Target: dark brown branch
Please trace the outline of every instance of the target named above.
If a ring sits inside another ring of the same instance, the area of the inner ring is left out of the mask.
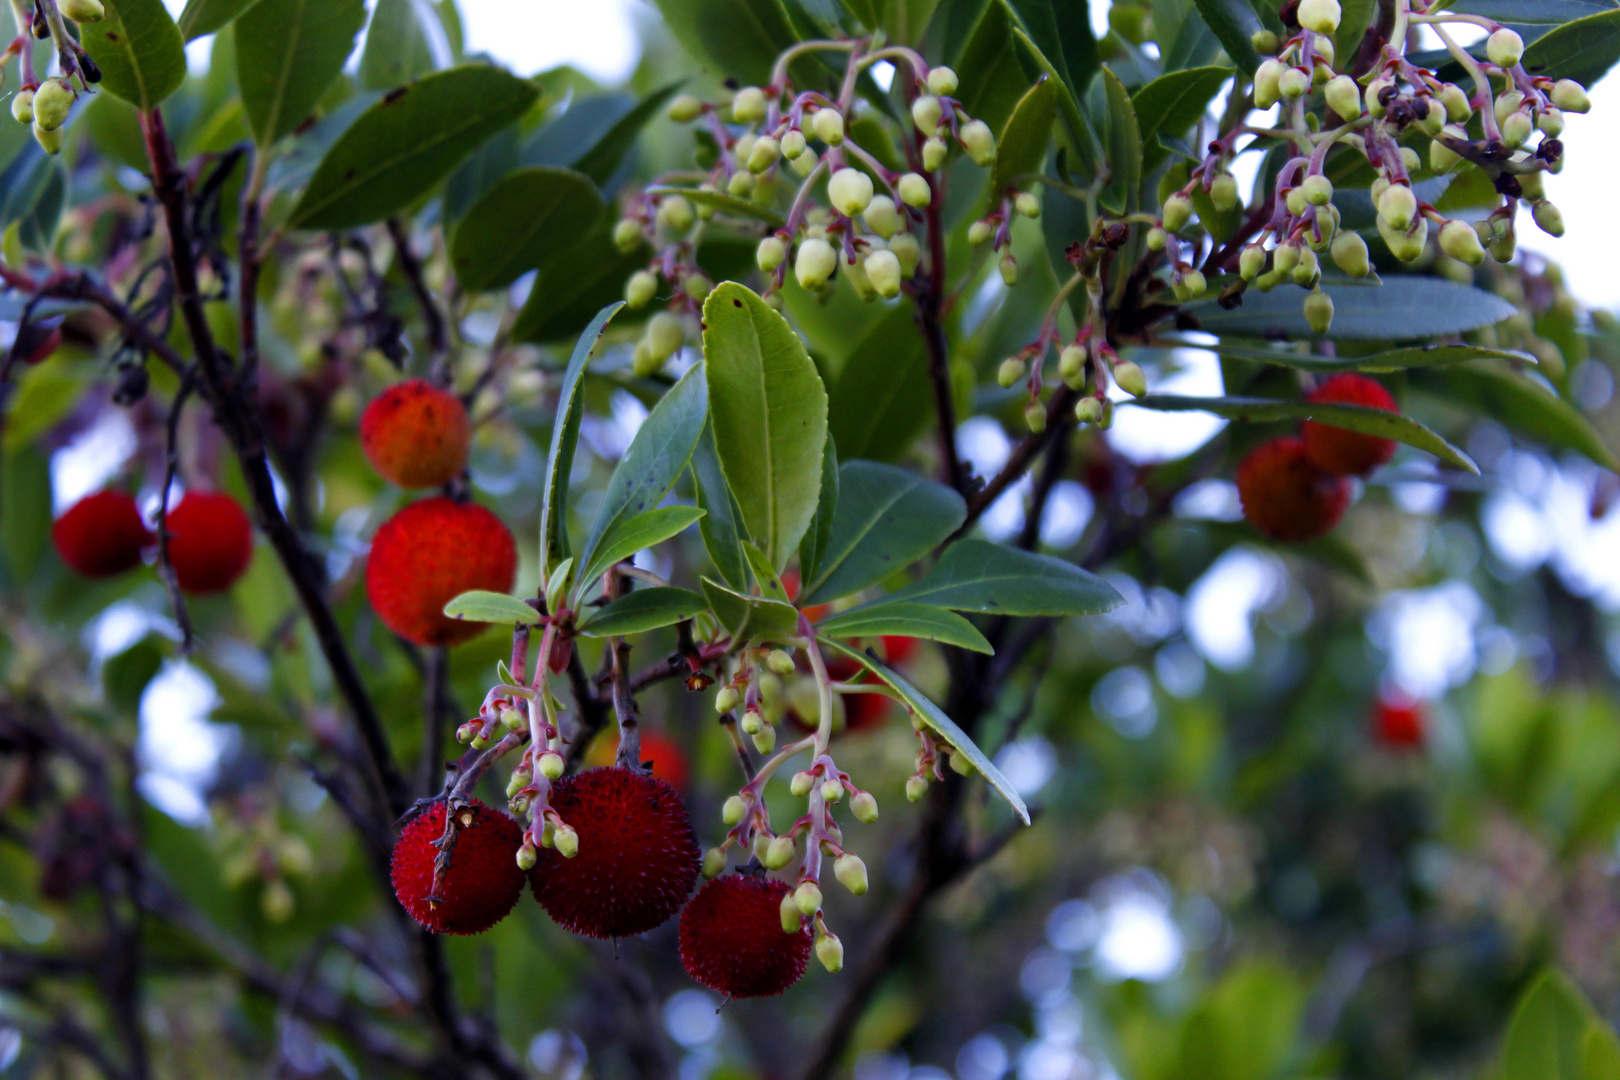
[[[195,387],[197,370],[194,364],[186,369],[171,406],[166,425],[165,472],[160,490],[157,521],[158,553],[157,569],[171,600],[176,622],[181,632],[181,653],[188,656],[194,648],[194,634],[188,606],[170,557],[171,536],[168,527],[168,502],[179,468],[178,440],[180,423],[185,405]]]
[[[443,787],[445,764],[441,757],[447,734],[451,705],[448,699],[447,687],[449,676],[449,653],[445,646],[430,648],[427,655],[424,676],[424,741],[417,785],[418,797],[431,797]]]
[[[1024,475],[1037,455],[1054,439],[1067,429],[1066,423],[1078,398],[1078,392],[1061,385],[1052,395],[1047,412],[1047,425],[1044,432],[1028,434],[1014,446],[1003,468],[980,489],[969,496],[967,517],[952,538],[964,535],[1001,494]]]
[[[943,307],[948,284],[943,217],[944,196],[942,174],[936,172],[927,174],[935,190],[927,212],[929,243],[929,274],[926,285],[920,290],[915,302],[915,315],[928,354],[929,372],[937,418],[937,428],[943,478],[952,488],[965,495],[969,489],[969,478],[957,448],[955,406],[946,335],[943,324]]]
[[[412,250],[404,227],[398,218],[390,218],[387,223],[389,235],[393,241],[401,270],[406,278],[423,316],[426,336],[436,380],[448,382],[448,372],[441,369],[449,350],[449,344],[446,321],[424,279],[422,265]]]

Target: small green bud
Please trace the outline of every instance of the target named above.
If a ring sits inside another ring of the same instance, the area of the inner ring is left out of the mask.
[[[838,211],[848,217],[855,217],[865,210],[873,198],[874,188],[871,177],[855,168],[845,167],[835,172],[829,180],[827,189],[829,200]]]
[[[1033,219],[1039,217],[1041,210],[1040,200],[1032,192],[1019,192],[1014,199],[1014,210],[1024,217]]]
[[[1550,107],[1542,111],[1536,121],[1536,126],[1543,134],[1556,139],[1563,133],[1565,126],[1565,121],[1563,112],[1555,107]]]
[[[920,801],[927,792],[927,780],[920,776],[913,776],[908,779],[905,790],[908,801],[914,803]]]
[[[773,235],[763,238],[756,248],[756,263],[761,272],[772,273],[785,262],[787,254],[787,246],[781,238]]]
[[[817,110],[812,117],[812,130],[816,137],[830,147],[839,146],[845,139],[845,125],[843,116],[836,108],[824,107]]]
[[[33,95],[33,118],[36,128],[48,132],[54,131],[65,122],[74,102],[74,93],[63,80],[53,78],[45,81]]]
[[[806,797],[815,785],[815,777],[809,771],[800,771],[793,776],[790,782],[790,792],[797,797]]]
[[[621,252],[630,253],[637,249],[643,241],[644,235],[640,223],[631,218],[622,218],[615,225],[613,232],[613,239],[616,246]]]
[[[1441,228],[1438,235],[1439,246],[1445,254],[1472,267],[1478,267],[1485,261],[1486,255],[1477,233],[1471,225],[1459,220],[1449,220]]]
[[[1452,125],[1442,129],[1441,136],[1431,141],[1429,149],[1429,163],[1432,170],[1438,173],[1448,172],[1463,159],[1443,140],[1448,137],[1467,142],[1466,132],[1460,127]]]
[[[675,97],[670,103],[667,114],[669,119],[677,123],[689,123],[699,118],[702,113],[702,102],[696,97],[689,94],[682,94]]]
[[[639,378],[647,378],[654,374],[662,366],[662,362],[653,356],[647,339],[644,337],[636,342],[632,354],[632,370],[634,375]]]
[[[1240,276],[1245,280],[1253,281],[1263,270],[1266,262],[1266,251],[1260,243],[1246,245],[1242,250],[1239,259],[1239,266]]]
[[[834,248],[825,239],[813,238],[800,243],[795,263],[795,275],[801,287],[810,290],[818,289],[829,280],[837,266],[838,256]]]
[[[1295,283],[1304,286],[1312,286],[1320,276],[1319,261],[1314,251],[1308,248],[1302,248],[1300,254],[1300,258],[1290,275]]]
[[[1047,410],[1041,401],[1031,401],[1025,406],[1024,415],[1026,425],[1032,434],[1040,434],[1044,432],[1047,426]]]
[[[1452,123],[1465,123],[1471,116],[1473,110],[1467,93],[1454,83],[1448,83],[1443,86],[1439,99],[1446,110],[1447,120]]]
[[[920,260],[920,243],[916,237],[909,233],[901,233],[889,240],[889,248],[899,260],[903,278],[909,278],[914,275]]]
[[[723,873],[727,865],[726,853],[716,846],[707,850],[703,856],[702,873],[706,880],[711,880]]]
[[[841,782],[834,778],[828,778],[821,783],[820,790],[820,795],[824,803],[835,804],[842,799],[844,790]]]
[[[1115,365],[1113,369],[1114,379],[1120,388],[1134,397],[1143,397],[1147,392],[1147,386],[1144,372],[1135,362],[1125,361]]]
[[[746,734],[752,735],[758,733],[765,725],[761,713],[751,708],[744,713],[740,725],[741,730]]]
[[[1325,89],[1325,98],[1328,105],[1336,113],[1345,120],[1356,120],[1362,115],[1361,91],[1352,76],[1341,74],[1330,80]]]
[[[823,896],[816,882],[812,881],[805,881],[798,886],[792,895],[796,906],[800,913],[806,917],[812,916],[822,908]]]
[[[1529,115],[1523,111],[1515,111],[1501,123],[1501,132],[1504,143],[1511,148],[1518,148],[1528,141],[1534,130],[1534,124]]]
[[[899,258],[892,250],[878,249],[868,252],[863,263],[869,282],[878,295],[886,299],[893,299],[899,296],[901,290],[902,270]]]
[[[1380,235],[1396,258],[1404,262],[1412,262],[1421,257],[1426,247],[1428,228],[1427,218],[1418,218],[1415,223],[1415,227],[1404,229],[1391,227],[1381,217],[1377,223]]]
[[[791,675],[797,670],[794,656],[785,650],[778,648],[770,650],[766,658],[766,665],[769,670],[779,675]]]
[[[739,89],[733,97],[732,106],[732,117],[739,124],[750,124],[765,120],[768,104],[765,92],[761,88],[750,86]]]
[[[953,751],[948,756],[948,762],[951,770],[961,776],[969,778],[973,777],[977,771],[972,762],[961,751]]]
[[[1172,233],[1180,232],[1188,224],[1193,212],[1192,200],[1186,195],[1178,192],[1165,199],[1162,215],[1163,225],[1166,230]]]
[[[783,868],[791,862],[795,855],[795,846],[793,838],[788,835],[781,835],[771,840],[767,849],[765,858],[762,860],[767,868],[774,870]]]
[[[769,754],[774,750],[776,743],[776,729],[768,725],[763,727],[751,737],[757,751],[763,754]]]
[[[657,292],[658,284],[657,274],[652,271],[644,269],[633,273],[627,281],[625,291],[625,300],[630,309],[639,309],[651,301]]]
[[[1486,53],[1491,62],[1505,68],[1511,68],[1517,65],[1522,57],[1525,47],[1522,37],[1512,29],[1505,27],[1500,27],[1489,35],[1486,44]]]
[[[949,96],[955,93],[959,84],[958,76],[951,68],[944,66],[938,66],[931,69],[926,78],[926,84],[932,94],[940,96]]]
[[[827,972],[833,974],[838,973],[843,968],[844,954],[843,947],[839,939],[831,933],[826,933],[816,941],[815,946],[816,956]]]
[[[1162,226],[1152,226],[1146,236],[1146,245],[1149,250],[1155,252],[1164,250],[1168,243],[1168,233]]]
[[[1011,357],[1003,360],[998,369],[997,376],[998,383],[1001,387],[1009,389],[1025,378],[1027,371],[1027,366],[1024,360],[1018,357]]]
[[[1439,134],[1447,121],[1447,111],[1443,103],[1434,98],[1429,98],[1425,103],[1421,98],[1414,103],[1423,114],[1417,124],[1417,129],[1432,137]]]
[[[998,268],[1004,284],[1010,288],[1016,285],[1018,280],[1019,267],[1016,259],[1010,252],[1002,256],[998,264]]]
[[[779,145],[782,156],[790,160],[798,158],[807,148],[807,140],[802,130],[795,128],[788,131],[781,137]]]
[[[1496,97],[1494,101],[1494,114],[1499,124],[1524,105],[1525,99],[1523,92],[1516,90],[1511,90]]]
[[[512,708],[503,708],[499,714],[499,722],[509,731],[518,730],[526,725],[526,718],[519,710]]]
[[[1285,205],[1288,213],[1296,218],[1303,215],[1309,205],[1306,199],[1304,190],[1300,187],[1291,188],[1286,194]]]
[[[1208,287],[1204,274],[1195,268],[1186,272],[1182,278],[1182,283],[1186,290],[1189,298],[1195,299],[1203,295]]]
[[[1254,282],[1255,286],[1263,293],[1271,291],[1276,285],[1281,283],[1287,276],[1280,271],[1273,269],[1259,275]]]
[[[105,17],[105,10],[100,0],[59,0],[59,9],[62,15],[76,23],[87,24],[99,22]]]
[[[1284,99],[1293,100],[1304,97],[1310,90],[1312,86],[1312,76],[1296,68],[1289,68],[1283,72],[1279,82],[1279,89]]]
[[[472,749],[479,750],[486,749],[491,745],[491,741],[479,730],[468,743]],[[40,133],[37,124],[33,126],[37,138]]]
[[[727,190],[729,194],[739,198],[747,198],[753,193],[757,182],[755,176],[746,170],[740,170],[732,174],[727,183]]]
[[[899,232],[903,227],[904,221],[893,199],[887,195],[875,195],[862,215],[864,222],[871,231],[887,240]]]
[[[1059,356],[1059,371],[1064,383],[1072,389],[1078,389],[1084,385],[1086,352],[1081,346],[1070,344],[1062,349]]]
[[[996,159],[996,144],[994,136],[989,127],[984,121],[975,119],[963,125],[960,129],[959,136],[970,159],[980,166],[990,166]]]
[[[1281,96],[1280,79],[1289,68],[1276,59],[1267,59],[1261,63],[1254,76],[1254,97],[1256,107],[1262,110],[1269,109],[1277,103]]]
[[[1368,249],[1366,243],[1360,235],[1353,231],[1346,230],[1339,233],[1332,243],[1331,256],[1335,264],[1346,274],[1355,278],[1363,278],[1369,275],[1371,269]]]
[[[1308,203],[1315,206],[1325,206],[1332,201],[1334,190],[1332,182],[1324,175],[1317,174],[1307,176],[1300,189]]]
[[[540,756],[539,767],[541,774],[549,780],[559,779],[565,771],[566,763],[562,756],[554,751],[547,751]]]
[[[577,832],[569,826],[563,825],[556,827],[552,842],[559,854],[568,859],[574,858],[578,854],[579,846],[579,840]]]
[[[801,153],[793,157],[790,162],[795,173],[801,177],[808,177],[815,168],[819,161],[819,156],[814,149],[807,148]]]
[[[1386,77],[1381,77],[1368,84],[1363,94],[1366,112],[1375,118],[1380,119],[1385,118],[1387,110],[1381,99],[1384,90],[1393,85],[1392,80]]]
[[[685,342],[685,325],[680,316],[668,311],[655,314],[649,321],[646,334],[649,349],[652,355],[660,364],[678,351]]]
[[[938,133],[942,121],[943,109],[939,98],[931,94],[920,96],[912,102],[911,114],[915,127],[925,136],[932,136]]]
[[[526,872],[533,869],[538,860],[538,851],[531,842],[525,840],[520,847],[516,856],[516,863],[519,868]]]
[[[33,105],[35,90],[28,88],[22,88],[14,96],[11,108],[13,117],[18,123],[31,124],[34,118]]]
[[[970,224],[967,236],[970,244],[976,246],[990,240],[993,234],[993,227],[988,221],[978,220]]]
[[[683,233],[691,227],[695,215],[691,204],[685,197],[678,195],[664,196],[658,206],[658,218],[667,228],[677,233]]]
[[[1240,197],[1236,178],[1228,173],[1220,173],[1211,184],[1210,198],[1217,211],[1224,213],[1232,211],[1239,205]]]
[[[1271,56],[1276,54],[1280,48],[1280,42],[1276,34],[1268,29],[1263,28],[1253,32],[1250,36],[1250,43],[1257,53],[1264,56]]]
[[[699,273],[693,273],[687,275],[682,282],[683,289],[690,298],[701,303],[713,288],[713,284],[706,275]]]
[[[1097,398],[1088,396],[1077,402],[1075,409],[1076,418],[1079,422],[1095,424],[1099,422],[1103,415],[1103,405]]]
[[[932,191],[927,178],[918,173],[912,172],[903,175],[899,180],[897,188],[902,202],[909,206],[925,209],[932,201]]]
[[[1306,298],[1303,304],[1303,315],[1314,333],[1319,336],[1327,334],[1331,325],[1334,312],[1334,305],[1331,298],[1319,289],[1314,289]]]
[[[725,686],[717,692],[715,700],[715,708],[718,713],[724,713],[733,710],[739,702],[739,693],[733,686]]]
[[[509,779],[505,792],[506,796],[510,800],[532,783],[533,777],[532,771],[520,767],[514,770]]]
[[[762,833],[756,833],[752,843],[752,854],[764,865],[769,849],[771,839]]]
[[[943,139],[937,136],[931,136],[924,143],[922,150],[922,162],[924,170],[930,172],[937,171],[944,163],[948,155],[948,143]]]
[[[1417,213],[1417,202],[1411,188],[1405,184],[1392,184],[1384,192],[1378,203],[1379,220],[1391,229],[1406,229],[1410,227]]]
[[[1538,171],[1530,173],[1520,174],[1516,177],[1519,183],[1523,198],[1532,201],[1545,198],[1544,173]]]
[[[1587,91],[1579,82],[1568,78],[1558,80],[1553,87],[1550,97],[1553,105],[1567,113],[1585,114],[1590,110],[1591,104]]]
[[[863,300],[871,300],[876,296],[876,292],[867,276],[863,262],[858,260],[851,262],[841,260],[840,264],[846,279]]]
[[[803,917],[795,901],[795,893],[784,894],[779,906],[779,910],[781,925],[784,932],[790,934],[796,934],[802,929]]]
[[[776,163],[781,153],[779,141],[768,135],[762,135],[754,141],[746,165],[751,172],[757,173],[764,172]]]
[[[1338,0],[1301,0],[1298,10],[1297,19],[1300,26],[1320,34],[1331,35],[1337,30],[1341,17],[1341,10]]]
[[[879,818],[878,802],[870,792],[861,791],[852,798],[850,805],[851,812],[857,820],[865,824],[872,824]]]
[[[1532,215],[1535,222],[1544,232],[1556,238],[1564,236],[1565,228],[1561,213],[1552,202],[1543,199],[1533,204]]]
[[[869,886],[867,869],[863,861],[857,856],[847,852],[836,859],[834,866],[835,878],[853,894],[858,896],[867,894]]]

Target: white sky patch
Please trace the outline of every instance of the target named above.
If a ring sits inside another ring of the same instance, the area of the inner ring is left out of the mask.
[[[1163,981],[1179,969],[1183,958],[1183,946],[1180,933],[1172,920],[1167,901],[1147,890],[1131,890],[1120,895],[1101,909],[1102,929],[1094,952],[1099,977],[1112,981],[1134,978],[1149,982]]]
[[[1209,661],[1229,671],[1245,667],[1253,657],[1254,645],[1252,622],[1254,613],[1270,601],[1283,582],[1283,571],[1275,560],[1246,548],[1237,548],[1224,553],[1188,591],[1184,614],[1188,637]]]
[[[1483,602],[1471,586],[1458,580],[1430,588],[1389,593],[1380,603],[1366,625],[1370,639],[1388,654],[1391,681],[1417,699],[1434,700],[1473,674],[1477,661],[1474,631],[1486,613]]]
[[[1041,736],[1033,735],[1020,738],[1004,746],[996,755],[995,764],[1022,798],[1030,798],[1037,794],[1051,781],[1058,768],[1057,755],[1051,743]]]
[[[53,453],[50,462],[53,510],[58,515],[81,499],[100,490],[107,485],[137,448],[135,431],[126,413],[120,409],[104,409],[93,425],[77,436],[72,442]]]
[[[1180,457],[1198,448],[1224,428],[1228,421],[1212,414],[1197,412],[1164,412],[1131,406],[1117,407],[1131,398],[1116,386],[1110,386],[1110,398],[1116,402],[1115,420],[1108,433],[1109,442],[1113,449],[1135,462],[1156,462]],[[1219,396],[1224,392],[1218,357],[1212,352],[1199,349],[1179,349],[1174,351],[1174,365],[1168,373],[1161,375],[1150,367],[1148,383],[1151,393],[1192,396]]]
[[[236,734],[233,729],[207,721],[208,716],[220,701],[213,684],[203,672],[188,663],[170,661],[148,685],[142,697],[139,710],[140,732],[136,753],[141,769],[139,788],[148,801],[177,820],[194,826],[207,822],[208,814],[203,795],[217,774],[220,757],[228,749]]]

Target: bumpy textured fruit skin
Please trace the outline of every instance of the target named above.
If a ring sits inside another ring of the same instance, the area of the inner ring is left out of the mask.
[[[667,782],[626,768],[590,769],[558,781],[552,791],[551,806],[579,836],[578,854],[567,859],[554,849],[544,849],[530,876],[535,897],[556,922],[575,934],[602,939],[639,935],[664,923],[684,905],[701,868],[701,854],[688,813],[678,794]]]
[[[1313,540],[1331,531],[1341,518],[1350,498],[1350,483],[1308,460],[1303,440],[1291,437],[1272,440],[1258,447],[1245,458],[1237,472],[1237,484],[1245,518],[1259,530],[1276,539],[1294,541]]]
[[[445,604],[464,591],[479,589],[508,593],[514,582],[517,565],[516,545],[509,530],[492,512],[478,505],[457,503],[444,497],[432,497],[407,505],[377,531],[367,563],[366,578],[368,595],[379,617],[392,631],[419,645],[448,645],[467,640],[481,633],[487,624],[450,619],[441,613]]]
[[[1302,435],[1308,457],[1319,466],[1339,475],[1367,475],[1391,459],[1397,444],[1392,440],[1355,432],[1314,421],[1306,421],[1302,426]],[[1307,399],[1314,403],[1351,404],[1398,412],[1396,402],[1386,389],[1375,380],[1355,373],[1341,373],[1326,380]]]
[[[52,536],[55,547],[64,563],[79,574],[94,578],[114,576],[140,565],[142,549],[154,543],[154,536],[146,527],[132,497],[122,492],[109,490],[92,494],[74,504],[53,524]]]
[[[436,801],[403,828],[392,852],[391,877],[398,901],[421,926],[438,933],[463,935],[481,933],[496,924],[512,910],[522,893],[524,875],[515,862],[523,833],[516,820],[475,800],[457,813],[472,819],[460,829],[442,887],[442,902],[429,902],[435,861],[440,851],[433,844],[444,834],[446,803]]]
[[[465,407],[458,397],[421,379],[410,379],[392,386],[367,406],[360,423],[361,444],[369,461],[380,475],[406,489],[438,487],[456,478],[467,465],[472,431]]]
[[[729,874],[709,881],[687,906],[680,921],[679,946],[683,967],[696,982],[731,999],[778,995],[796,983],[802,976],[814,943],[809,924],[792,934],[783,932],[779,907],[791,888],[781,881],[743,874]]]
[[[213,593],[228,589],[247,568],[252,556],[253,542],[251,521],[236,500],[225,494],[205,492],[189,492],[167,513],[168,554],[181,590],[191,594]]]
[[[651,762],[651,775],[666,781],[678,792],[684,793],[689,776],[689,766],[685,752],[679,743],[658,731],[642,726],[640,733],[642,762]],[[611,767],[616,759],[618,736],[616,729],[603,730],[590,744],[585,755],[586,767]]]

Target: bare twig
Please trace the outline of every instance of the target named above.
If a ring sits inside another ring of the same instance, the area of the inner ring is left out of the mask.
[[[387,227],[395,248],[400,267],[410,286],[414,297],[422,312],[434,379],[439,382],[447,382],[449,374],[444,365],[449,351],[449,341],[445,319],[424,278],[422,265],[411,248],[409,238],[401,221],[397,217],[388,219]]]
[[[195,387],[197,368],[193,365],[186,369],[171,405],[166,427],[165,472],[159,495],[157,522],[158,548],[158,571],[171,600],[176,622],[181,632],[181,653],[188,656],[194,648],[194,634],[188,606],[170,557],[171,535],[168,528],[168,502],[179,468],[178,440],[180,423],[185,405]]]

